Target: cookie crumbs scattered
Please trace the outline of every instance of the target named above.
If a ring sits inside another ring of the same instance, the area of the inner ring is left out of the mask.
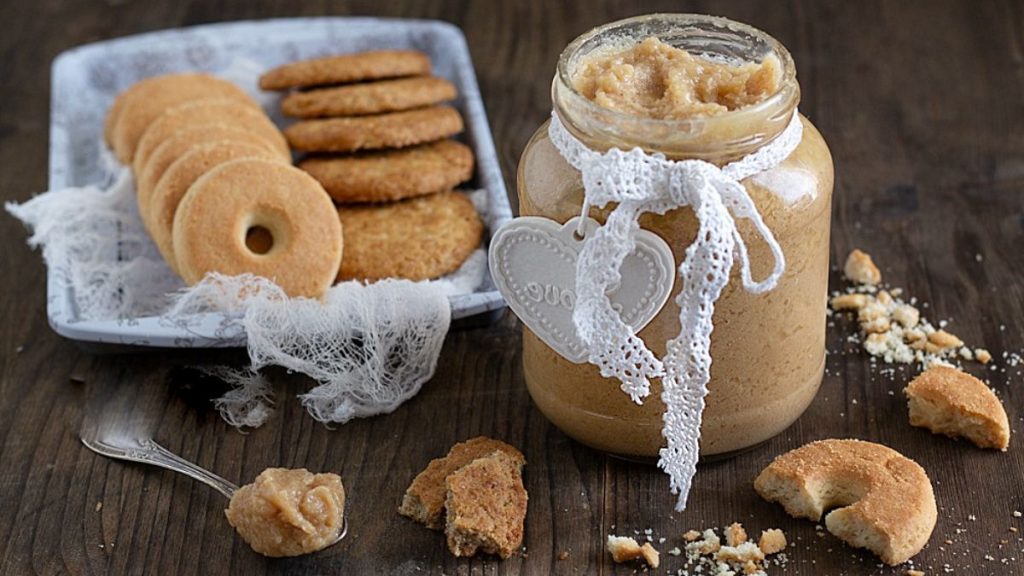
[[[860,343],[867,353],[888,363],[907,364],[917,363],[926,368],[936,364],[947,364],[952,360],[975,360],[983,364],[992,361],[991,353],[982,348],[971,349],[958,337],[944,329],[948,322],[942,321],[936,326],[922,316],[914,298],[906,302],[901,298],[903,291],[899,288],[885,289],[881,284],[881,276],[869,255],[859,250],[853,250],[844,265],[844,275],[853,285],[844,292],[834,292],[830,300],[831,312],[856,312],[861,335],[851,335],[849,341]]]
[[[785,565],[789,561],[784,553],[779,553],[787,545],[785,535],[781,530],[773,529],[763,531],[759,543],[750,542],[746,533],[739,523],[734,523],[723,530],[726,544],[722,546],[722,540],[713,528],[699,532],[690,529],[684,536],[688,569],[681,569],[676,573],[682,576],[693,574],[764,576],[766,567],[769,563],[779,566]],[[766,558],[775,555],[770,559]]]

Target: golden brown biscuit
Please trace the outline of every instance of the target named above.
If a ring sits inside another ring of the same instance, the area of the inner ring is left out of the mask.
[[[461,115],[454,109],[443,105],[419,109],[378,115],[301,121],[290,126],[284,131],[288,141],[296,150],[311,152],[350,152],[386,148],[398,148],[437,140],[461,133],[464,127]]]
[[[937,520],[937,510],[933,489],[926,473],[918,464],[886,446],[866,441],[829,439],[813,442],[777,457],[755,480],[754,488],[764,499],[782,504],[790,515],[819,521],[825,510],[836,508],[825,516],[825,524],[829,531],[850,545],[869,549],[890,565],[900,564],[918,553],[928,541]]]
[[[279,156],[260,143],[235,140],[219,140],[196,145],[175,160],[162,175],[149,196],[147,220],[150,234],[168,265],[177,272],[177,264],[174,256],[172,232],[175,213],[180,202],[192,184],[205,173],[222,163],[241,158],[257,158],[284,163]]]
[[[279,147],[268,142],[265,135],[246,126],[243,121],[219,124],[206,124],[185,128],[173,133],[158,146],[149,157],[141,171],[135,173],[135,192],[138,198],[138,205],[144,223],[150,212],[150,196],[167,167],[182,155],[194,148],[210,141],[228,139],[255,143],[265,148],[283,160],[287,159],[291,163],[291,155],[284,156]]]
[[[527,512],[528,496],[522,480],[519,462],[502,451],[497,451],[485,457],[477,459],[448,476],[445,481],[446,489],[446,537],[449,550],[457,557],[473,556],[479,552],[495,554],[506,560],[522,545],[524,520]]]
[[[137,176],[143,174],[154,150],[177,132],[199,126],[211,124],[228,124],[247,130],[279,152],[281,157],[290,161],[291,155],[288,145],[281,132],[266,115],[262,110],[238,106],[235,100],[220,98],[192,100],[167,109],[152,122],[143,135],[138,144],[133,162],[133,168]]]
[[[474,163],[473,154],[469,147],[452,140],[441,140],[436,142],[403,149],[368,153],[350,156],[309,158],[300,163],[299,167],[309,173],[320,182],[336,202],[342,203],[391,201],[449,190],[472,177]]]
[[[289,63],[264,73],[259,80],[260,87],[265,90],[278,90],[346,83],[406,76],[427,75],[431,70],[430,59],[424,53],[408,50],[384,50],[319,58]]]
[[[194,99],[209,98],[233,98],[243,105],[256,108],[260,107],[242,89],[229,82],[207,74],[186,73],[159,76],[143,80],[129,88],[118,97],[108,115],[109,140],[118,159],[125,164],[131,164],[138,141],[151,122],[168,108]]]
[[[344,228],[345,254],[338,277],[338,281],[353,280],[373,281],[388,278],[402,278],[412,280],[432,279],[456,271],[480,244],[483,225],[473,205],[464,194],[457,192],[440,193],[383,205],[356,205],[339,207],[338,212]]]
[[[1009,446],[1010,432],[1007,415],[1002,404],[989,387],[978,379],[953,367],[936,365],[914,378],[904,391],[908,399],[910,425],[926,428],[937,434],[944,434],[951,437],[965,437],[981,448],[993,448],[1005,451]]]
[[[456,98],[457,91],[454,85],[446,80],[435,77],[414,77],[291,93],[282,100],[281,109],[285,115],[301,118],[310,118],[375,114],[412,109],[436,104]]]
[[[330,287],[336,277],[342,254],[342,228],[329,196],[313,178],[295,167],[278,162],[258,159],[237,159],[217,166],[204,174],[192,185],[178,206],[172,230],[173,248],[179,272],[186,283],[195,284],[209,272],[219,272],[226,275],[250,273],[272,280],[290,296],[319,297]],[[264,251],[247,242],[249,236],[266,236],[270,242]]]
[[[416,476],[406,491],[399,509],[399,513],[436,530],[444,528],[446,489],[445,481],[452,473],[475,460],[498,451],[504,452],[521,468],[526,462],[521,452],[504,442],[480,436],[456,444],[451,448],[445,457],[432,460],[425,469]]]

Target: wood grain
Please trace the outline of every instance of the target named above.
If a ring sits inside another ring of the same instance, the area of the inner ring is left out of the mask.
[[[900,391],[913,370],[883,376],[845,337],[852,327],[840,320],[830,329],[828,371],[820,393],[806,415],[782,435],[734,459],[701,464],[688,511],[675,515],[665,477],[654,467],[614,460],[569,441],[533,408],[522,381],[517,322],[509,315],[495,325],[450,334],[434,380],[395,413],[328,429],[310,420],[294,396],[310,385],[304,379],[273,371],[278,412],[265,427],[244,435],[227,428],[207,402],[217,392],[173,370],[181,365],[244,361],[238,352],[166,352],[130,355],[91,355],[53,333],[46,323],[43,264],[25,245],[24,227],[5,215],[0,220],[0,288],[0,571],[4,574],[519,574],[629,574],[636,566],[613,566],[602,549],[605,535],[651,529],[662,552],[678,545],[683,531],[741,521],[752,531],[781,526],[795,542],[785,574],[902,574],[902,568],[881,568],[873,556],[853,550],[758,498],[750,487],[755,474],[776,454],[820,437],[857,437],[883,442],[922,463],[935,483],[941,518],[929,546],[915,561],[932,575],[947,565],[960,575],[1024,574],[1024,546],[1012,510],[1024,510],[1024,454],[1015,438],[1007,454],[980,451],[909,427]],[[928,303],[927,316],[951,321],[951,331],[996,353],[997,368],[976,370],[1002,397],[1017,432],[1024,415],[1024,367],[1009,367],[1000,354],[1024,350],[1024,10],[1014,0],[970,1],[757,2],[753,0],[634,2],[446,2],[357,2],[238,0],[165,2],[42,0],[0,3],[0,66],[0,196],[18,202],[45,188],[50,61],[61,51],[79,44],[139,32],[213,21],[307,15],[374,15],[445,19],[465,29],[510,190],[522,146],[549,112],[549,84],[559,52],[574,36],[602,22],[649,11],[711,12],[750,23],[773,34],[794,52],[803,91],[801,109],[820,129],[832,148],[837,170],[832,251],[837,263],[855,246],[874,254],[888,280]],[[224,521],[222,497],[196,483],[163,471],[109,461],[85,451],[75,436],[84,421],[123,412],[170,449],[234,481],[246,482],[267,466],[299,466],[341,473],[350,494],[351,536],[324,553],[301,559],[269,560],[253,554]],[[530,504],[524,553],[503,562],[488,558],[457,560],[447,553],[441,537],[398,516],[394,511],[409,480],[428,462],[455,442],[479,433],[501,438],[525,451]],[[664,569],[682,567],[680,560],[663,554]]]

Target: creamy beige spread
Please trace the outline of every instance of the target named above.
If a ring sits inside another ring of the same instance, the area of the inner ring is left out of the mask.
[[[769,55],[761,62],[752,62],[736,65],[712,61],[667,44],[654,37],[650,37],[626,49],[613,47],[597,50],[583,57],[572,75],[573,87],[584,96],[603,107],[631,115],[670,120],[702,116],[713,116],[760,102],[778,90],[781,80],[781,66],[777,56]]]
[[[273,557],[294,556],[319,551],[337,541],[342,530],[345,499],[345,493],[340,477],[331,473],[314,474],[302,469],[269,468],[263,471],[253,483],[243,486],[234,494],[225,513],[229,522],[256,552]]]

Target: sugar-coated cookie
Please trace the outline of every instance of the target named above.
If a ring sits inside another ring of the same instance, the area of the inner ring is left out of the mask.
[[[259,80],[260,87],[265,90],[278,90],[347,83],[406,76],[427,75],[431,70],[430,59],[423,53],[410,50],[383,50],[319,58],[289,63],[264,73]]]
[[[425,108],[377,115],[300,121],[286,128],[285,135],[294,149],[309,152],[349,152],[387,148],[398,148],[438,140],[460,133],[464,127],[462,118],[455,109],[443,105]]]
[[[441,78],[424,76],[381,81],[290,93],[282,100],[281,109],[285,115],[300,118],[312,118],[374,114],[412,109],[436,104],[457,98],[457,90],[453,84]]]
[[[228,275],[250,273],[273,280],[290,296],[319,297],[330,287],[337,275],[342,255],[342,226],[330,198],[317,181],[298,168],[278,162],[258,159],[238,159],[218,165],[195,181],[179,204],[172,229],[173,247],[179,273],[189,285],[200,281],[207,273],[216,271]]]
[[[343,206],[338,209],[344,232],[345,253],[338,279],[343,280],[357,279],[370,281],[391,278],[418,280],[435,278],[456,271],[480,244],[483,225],[471,201],[461,192],[443,192],[388,204]]]
[[[303,161],[298,165],[319,181],[336,202],[342,203],[391,201],[449,190],[472,177],[474,164],[473,153],[468,146],[453,140],[442,140],[435,142],[402,149],[333,157],[313,157]]]

